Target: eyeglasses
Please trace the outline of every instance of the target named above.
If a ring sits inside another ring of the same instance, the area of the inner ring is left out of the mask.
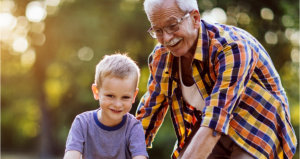
[[[152,28],[154,27],[149,28],[147,32],[154,38],[162,37],[163,35],[163,31],[164,31],[169,34],[171,34],[179,30],[179,24],[181,24],[183,20],[187,18],[190,14],[188,13],[186,14],[182,17],[181,18],[171,17],[172,18],[168,21],[172,21],[173,22],[169,25],[162,28]]]

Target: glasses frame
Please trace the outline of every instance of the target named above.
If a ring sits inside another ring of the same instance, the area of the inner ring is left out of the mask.
[[[159,29],[163,34],[163,30],[164,31],[169,34],[173,34],[175,32],[179,30],[179,26],[177,30],[174,30],[170,31],[172,30],[167,28],[170,28],[171,25],[168,26],[166,26],[162,28],[159,28]],[[176,18],[177,22],[176,26],[177,25],[180,25],[183,21],[185,19],[189,17],[190,15],[190,13],[186,13],[183,17],[180,18]],[[158,38],[158,37],[155,32],[153,28],[154,27],[150,27],[147,31],[151,36],[151,37],[155,39]]]

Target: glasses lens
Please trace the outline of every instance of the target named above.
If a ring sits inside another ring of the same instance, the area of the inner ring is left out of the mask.
[[[171,34],[179,30],[179,26],[177,21],[176,23],[174,23],[164,28],[165,31],[169,34]]]
[[[152,27],[150,28],[149,28],[147,32],[152,36],[150,37],[157,38],[155,32],[154,32]]]

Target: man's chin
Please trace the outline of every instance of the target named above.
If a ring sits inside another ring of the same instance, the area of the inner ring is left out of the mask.
[[[173,55],[176,57],[179,57],[183,55],[183,53],[176,51],[170,51],[172,54]]]

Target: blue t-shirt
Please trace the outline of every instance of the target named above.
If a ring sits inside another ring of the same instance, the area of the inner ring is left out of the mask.
[[[82,153],[84,159],[131,159],[132,157],[140,155],[148,157],[146,149],[144,131],[140,122],[141,121],[136,120],[134,116],[128,113],[124,115],[123,119],[121,123],[113,127],[109,127],[104,125],[100,123],[97,117],[97,112],[99,109],[96,110],[84,112],[76,116],[73,122],[67,139],[65,152],[70,150],[74,150],[78,151]]]

